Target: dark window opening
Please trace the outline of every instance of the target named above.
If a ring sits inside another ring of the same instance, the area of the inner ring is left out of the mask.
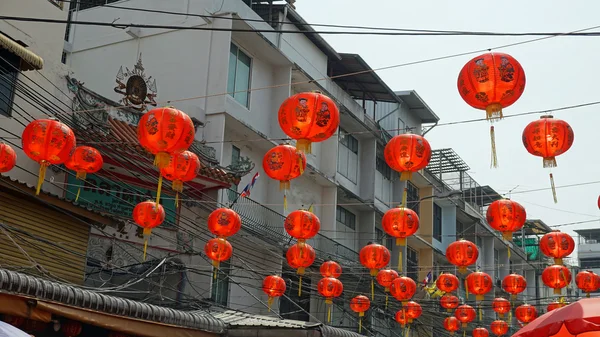
[[[17,56],[6,49],[0,48],[0,115],[11,116],[13,102],[17,78],[19,70],[21,59]]]
[[[409,181],[406,182],[407,194],[407,207],[414,211],[419,215],[420,204],[419,193],[419,189],[413,184]]]
[[[439,241],[440,243],[442,240],[442,208],[436,204],[434,202],[433,207],[433,238]]]

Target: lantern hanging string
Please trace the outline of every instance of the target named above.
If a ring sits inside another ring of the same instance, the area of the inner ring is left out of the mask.
[[[497,152],[496,150],[495,131],[494,126],[490,126],[491,149],[491,168],[497,168],[498,166]]]

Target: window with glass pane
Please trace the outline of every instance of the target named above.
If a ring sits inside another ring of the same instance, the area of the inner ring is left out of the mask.
[[[355,183],[357,182],[358,160],[358,139],[348,134],[342,129],[340,129],[339,138],[339,142],[342,146],[339,147],[338,154],[338,172],[351,181]]]
[[[418,276],[419,269],[418,264],[418,252],[415,250],[407,246],[407,276],[414,280],[415,282],[419,283]]]
[[[211,277],[212,282],[211,293],[211,300],[215,303],[220,305],[227,306],[228,304],[229,284],[230,264],[224,261],[225,262],[220,262],[220,264],[216,279]]]
[[[340,223],[353,230],[355,230],[356,222],[356,216],[352,213],[344,208],[340,206],[337,206],[336,213],[336,220]]]
[[[240,156],[240,149],[235,146],[232,146],[232,150],[231,165],[233,166],[237,164],[239,160]],[[229,201],[233,201],[236,199],[238,195],[237,191],[238,189],[238,185],[231,185],[229,192],[228,190]]]
[[[377,144],[376,163],[376,167],[377,171],[381,173],[386,179],[391,180],[392,171],[385,161],[384,156],[384,146],[378,143]]]
[[[433,238],[439,241],[440,243],[442,240],[442,208],[436,204],[434,202],[433,207]]]
[[[500,277],[500,273],[499,272],[500,268],[499,257],[499,250],[495,249],[494,250],[494,257],[495,273],[495,277],[498,278]]]
[[[12,108],[12,104],[14,96],[17,77],[20,64],[20,58],[6,49],[0,48],[0,115],[11,116]]]
[[[419,213],[420,204],[419,200],[419,191],[417,187],[409,181],[406,182],[407,194],[407,207],[411,209],[417,213],[417,215],[421,215]]]
[[[251,65],[251,58],[238,47],[232,43],[230,47],[229,63],[227,89],[228,93],[238,102],[244,106],[249,108],[249,93],[250,87]]]

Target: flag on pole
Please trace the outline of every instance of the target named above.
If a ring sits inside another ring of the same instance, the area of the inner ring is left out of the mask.
[[[245,187],[240,196],[241,197],[248,197],[250,196],[250,192],[259,176],[259,175],[258,171],[253,177],[250,183]]]
[[[430,271],[424,279],[423,282],[423,286],[427,286],[430,281],[431,281],[432,277],[432,271]]]

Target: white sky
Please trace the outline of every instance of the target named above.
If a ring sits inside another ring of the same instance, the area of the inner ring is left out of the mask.
[[[589,1],[479,1],[460,2],[456,1],[334,0],[297,0],[296,6],[299,13],[311,24],[320,23],[416,29],[510,32],[568,32],[600,25],[600,3]],[[600,37],[557,37],[523,45],[495,50],[513,55],[524,68],[527,79],[525,91],[518,102],[504,110],[505,115],[530,111],[550,109],[600,100],[598,56],[600,49]],[[426,136],[434,149],[452,147],[471,167],[469,173],[482,185],[489,185],[502,194],[516,187],[515,192],[549,187],[549,169],[542,168],[542,159],[531,155],[525,149],[521,140],[522,131],[529,122],[539,119],[540,114],[505,119],[496,124],[496,138],[500,168],[490,169],[489,123],[481,122],[435,128]],[[338,52],[359,53],[372,68],[376,68],[498,46],[536,38],[532,36],[520,37],[458,37],[322,35]],[[456,86],[458,73],[464,64],[478,54],[381,71],[378,75],[394,90],[415,89],[441,119],[440,123],[485,117],[485,112],[471,108],[460,98]],[[571,150],[557,158],[558,166],[553,172],[557,186],[600,181],[600,162],[598,149],[600,137],[600,105],[558,112],[552,115],[568,122],[575,131],[575,140]],[[550,190],[512,195],[512,199],[523,204],[530,218],[538,218],[550,225],[599,219],[597,222],[559,228],[573,235],[572,229],[600,227],[600,214],[597,203],[600,192],[600,183],[582,186],[558,189],[558,204],[554,204]],[[334,30],[333,28],[315,27],[316,30]]]

